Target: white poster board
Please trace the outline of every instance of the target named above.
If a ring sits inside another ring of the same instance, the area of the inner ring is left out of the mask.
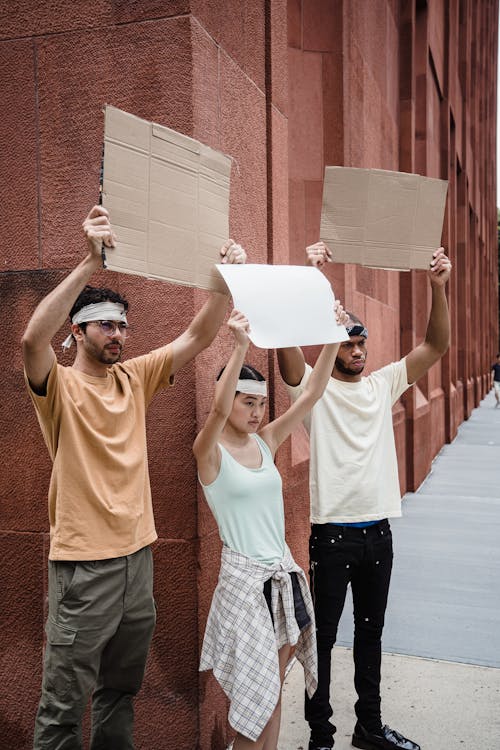
[[[334,293],[326,277],[317,269],[312,267],[279,265],[275,266],[260,264],[230,265],[218,264],[217,268],[231,291],[235,308],[246,315],[250,324],[250,339],[257,346],[263,348],[277,348],[340,342],[349,338],[345,327],[337,325],[334,312]]]

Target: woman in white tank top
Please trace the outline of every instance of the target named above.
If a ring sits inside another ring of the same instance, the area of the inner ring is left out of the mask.
[[[199,478],[216,521],[224,544],[218,585],[214,594],[203,645],[200,669],[211,669],[231,701],[228,721],[237,732],[232,750],[276,750],[279,732],[281,688],[287,663],[294,651],[305,667],[307,692],[314,692],[316,685],[316,655],[313,613],[305,575],[293,560],[285,541],[281,478],[274,464],[276,450],[302,420],[321,396],[333,369],[339,344],[325,345],[304,391],[283,415],[261,428],[267,398],[266,381],[257,371],[243,364],[249,344],[249,322],[242,313],[234,309],[227,324],[234,337],[234,347],[230,360],[217,381],[213,403],[205,425],[195,440],[193,451],[197,462]],[[348,319],[341,306],[336,306],[337,321],[343,325]]]

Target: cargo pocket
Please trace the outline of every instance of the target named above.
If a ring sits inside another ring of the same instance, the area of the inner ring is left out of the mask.
[[[45,653],[44,674],[44,687],[50,693],[62,699],[68,698],[71,693],[73,682],[73,647],[77,632],[64,627],[49,619],[46,625],[47,640]]]

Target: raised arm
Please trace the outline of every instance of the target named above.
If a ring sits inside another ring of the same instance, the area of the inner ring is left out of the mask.
[[[277,350],[277,355],[280,373],[281,377],[287,385],[294,386],[298,385],[302,380],[305,370],[305,361],[302,350],[298,347],[294,347]],[[322,240],[311,245],[306,248],[306,265],[321,269],[327,263],[332,261],[332,254],[329,248]]]
[[[225,294],[213,292],[188,327],[172,344],[173,351],[172,374],[176,373],[180,368],[197,356],[200,352],[211,344],[217,333],[224,319],[226,313],[229,296]],[[221,263],[246,263],[246,253],[240,245],[235,244],[230,238],[220,249]]]
[[[281,444],[300,423],[323,394],[332,372],[339,347],[339,343],[324,345],[313,370],[302,393],[283,415],[264,427],[259,434],[267,443],[273,455]],[[336,319],[339,325],[346,325],[349,318],[338,301],[335,304]],[[300,349],[284,349],[278,351],[278,359],[281,351],[285,355],[281,359],[286,359],[288,352],[292,357],[295,353],[298,362],[297,351],[303,357]]]
[[[232,410],[239,376],[249,344],[248,332],[249,326],[247,318],[240,312],[233,310],[228,321],[228,326],[234,335],[235,343],[230,359],[217,383],[209,415],[204,426],[198,435],[193,446],[193,452],[195,456],[201,481],[206,485],[215,479],[219,470],[220,456],[217,444],[229,416]]]
[[[425,338],[424,342],[411,351],[406,358],[407,375],[409,383],[414,383],[426,373],[428,369],[440,359],[449,347],[450,335],[450,323],[448,307],[445,290],[445,286],[450,276],[452,265],[442,247],[435,251],[433,260],[428,274],[431,285],[432,295],[432,304]]]
[[[55,359],[55,354],[51,344],[52,339],[64,323],[77,297],[101,263],[101,249],[102,241],[109,248],[114,247],[115,239],[106,209],[101,206],[94,206],[83,223],[87,247],[87,255],[71,273],[50,293],[38,305],[29,322],[22,338],[22,348],[25,367],[28,378],[35,390],[43,388]]]
[[[277,356],[280,374],[285,383],[290,386],[295,386],[299,384],[304,376],[305,368],[305,360],[302,350],[298,347],[277,349]]]

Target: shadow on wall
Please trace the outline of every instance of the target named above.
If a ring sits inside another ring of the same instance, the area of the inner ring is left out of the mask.
[[[225,724],[217,718],[211,737],[211,742],[210,747],[219,750],[224,750],[227,746],[226,741]]]

